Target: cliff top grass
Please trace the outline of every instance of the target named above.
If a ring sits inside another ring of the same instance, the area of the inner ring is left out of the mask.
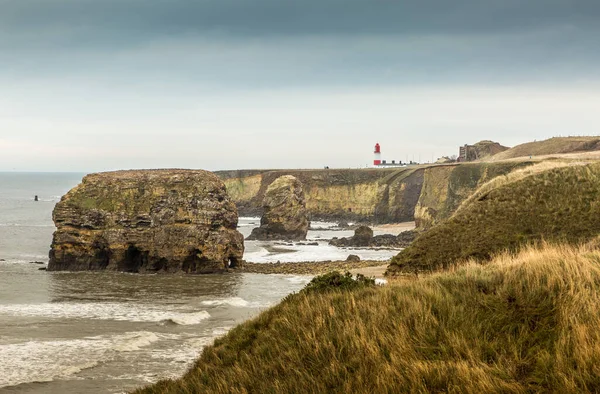
[[[536,156],[573,153],[578,152],[587,152],[600,150],[600,136],[574,136],[572,137],[555,137],[547,140],[530,142],[519,145],[493,156],[489,160],[494,161],[510,159],[521,157]]]
[[[182,194],[188,194],[192,196],[203,196],[213,193],[225,192],[225,187],[221,180],[211,172],[200,170],[168,169],[155,169],[151,170],[125,170],[108,172],[94,173],[85,176],[80,184],[68,192],[61,200],[61,204],[66,204],[86,210],[97,209],[109,212],[127,212],[133,215],[137,213],[147,213],[152,205],[177,190]]]
[[[495,392],[511,393],[552,392],[571,393],[600,391],[600,252],[583,247],[553,246],[545,245],[540,249],[528,248],[516,255],[502,254],[486,265],[470,262],[449,272],[434,274],[385,286],[353,286],[351,290],[321,289],[294,294],[252,320],[238,326],[206,348],[191,369],[181,379],[160,381],[135,393],[286,393],[451,392],[472,393]]]

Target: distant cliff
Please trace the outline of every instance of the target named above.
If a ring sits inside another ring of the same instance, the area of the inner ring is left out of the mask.
[[[237,204],[240,215],[261,216],[262,203],[267,187],[277,178],[284,175],[292,175],[302,182],[306,198],[306,206],[313,220],[330,220],[373,221],[378,223],[409,221],[414,220],[414,208],[418,200],[423,182],[423,171],[411,168],[391,168],[389,169],[336,169],[308,170],[222,171],[215,173],[223,180],[232,199]]]
[[[400,222],[416,220],[420,228],[430,227],[436,220],[445,219],[480,185],[495,177],[506,174],[529,163],[468,163],[464,164],[442,165],[396,168],[360,169],[284,170],[256,170],[222,171],[215,173],[223,180],[232,199],[236,203],[240,216],[260,216],[262,212],[262,201],[268,185],[281,175],[293,175],[301,181],[304,187],[307,208],[313,220],[343,220],[382,223]]]

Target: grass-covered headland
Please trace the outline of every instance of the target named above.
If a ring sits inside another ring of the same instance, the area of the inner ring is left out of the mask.
[[[167,380],[137,391],[141,393],[318,393],[443,392],[479,393],[500,392],[511,393],[544,392],[576,393],[600,391],[600,252],[586,247],[541,245],[537,248],[525,247],[516,255],[502,253],[483,266],[475,261],[455,266],[451,270],[396,282],[383,287],[374,286],[370,281],[349,282],[349,278],[338,275],[320,277],[317,284],[287,298],[254,319],[238,326],[206,349],[188,373],[179,380]]]
[[[407,248],[394,257],[388,270],[390,274],[403,271],[431,271],[448,268],[462,260],[472,258],[484,260],[503,250],[515,251],[526,245],[542,241],[576,243],[585,242],[600,234],[600,164],[572,163],[553,168],[551,164],[541,164],[541,169],[522,170],[523,176],[518,173],[495,179],[480,188],[448,219],[440,223],[421,235]]]

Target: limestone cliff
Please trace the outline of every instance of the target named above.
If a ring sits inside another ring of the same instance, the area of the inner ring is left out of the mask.
[[[312,220],[326,220],[369,221],[383,223],[409,221],[414,220],[414,208],[419,197],[423,179],[423,170],[414,168],[391,168],[387,169],[334,169],[310,170],[221,171],[216,173],[225,182],[229,194],[238,207],[241,216],[262,216],[262,203],[268,186],[277,178],[284,175],[292,175],[302,183],[306,200],[306,206]]]
[[[251,240],[305,240],[308,230],[310,222],[309,223],[306,207],[305,197],[302,185],[298,179],[290,175],[285,175],[276,179],[267,189],[263,203],[264,212],[261,221],[260,227],[254,229],[248,239]]]
[[[230,195],[237,205],[241,215],[258,216],[262,215],[262,202],[268,185],[281,175],[293,175],[303,183],[306,200],[306,205],[312,220],[351,221],[362,221],[378,223],[400,222],[416,220],[419,229],[427,229],[437,222],[446,219],[481,185],[496,177],[505,175],[517,169],[529,166],[531,162],[501,162],[499,163],[469,163],[449,165],[435,165],[399,168],[359,169],[289,170],[255,171],[226,171],[217,173],[224,181]]]
[[[53,213],[53,219],[57,227],[52,243],[48,270],[109,270],[129,272],[169,272],[204,273],[217,272],[241,265],[243,253],[243,237],[236,229],[238,218],[236,206],[229,198],[223,182],[210,172],[187,170],[142,170],[138,171],[123,171],[93,174],[84,177],[82,183],[67,193],[56,206]]]

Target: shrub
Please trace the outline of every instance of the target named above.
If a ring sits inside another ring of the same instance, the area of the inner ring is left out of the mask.
[[[352,290],[363,287],[374,286],[376,281],[372,278],[368,278],[361,274],[357,274],[355,279],[349,271],[342,275],[339,271],[334,271],[329,273],[315,277],[307,285],[303,290],[306,292],[335,290]]]

